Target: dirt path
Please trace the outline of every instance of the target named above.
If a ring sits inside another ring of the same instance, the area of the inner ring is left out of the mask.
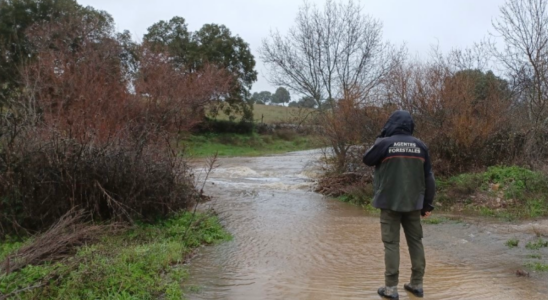
[[[379,299],[375,292],[383,283],[383,254],[378,217],[353,206],[323,197],[311,191],[312,179],[317,172],[314,162],[319,153],[312,151],[306,151],[277,156],[250,158],[223,158],[207,186],[207,193],[214,196],[213,201],[207,204],[218,212],[227,228],[235,237],[232,241],[204,249],[191,264],[192,285],[202,287],[188,296],[193,299]],[[537,261],[547,263],[548,254],[546,250],[533,251],[522,248],[526,241],[548,227],[546,223],[534,226],[487,223],[468,218],[465,222],[453,221],[424,225],[427,266],[425,285],[426,299],[548,299],[548,280],[546,275],[534,273],[528,278],[516,277],[515,271],[523,268],[524,263],[534,260],[528,256],[534,254],[542,256]],[[408,256],[402,247],[402,265],[400,269],[400,285],[407,281],[410,275],[410,265]],[[520,239],[520,247],[509,250],[505,243],[511,236]],[[401,289],[399,299],[415,299]]]

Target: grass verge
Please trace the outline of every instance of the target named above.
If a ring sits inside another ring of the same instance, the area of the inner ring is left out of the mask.
[[[80,248],[75,255],[58,262],[34,266],[28,266],[17,272],[0,275],[0,295],[13,295],[7,299],[179,299],[183,298],[184,291],[183,284],[189,273],[183,264],[197,247],[229,239],[230,237],[223,229],[215,216],[199,214],[192,218],[191,213],[184,212],[152,225],[140,224],[122,233],[102,237],[98,243]],[[0,246],[0,260],[24,244],[33,242],[7,241]],[[193,224],[186,237],[184,236],[189,224]]]
[[[253,108],[254,120],[256,122],[263,122],[267,124],[282,123],[291,123],[297,120],[302,120],[304,115],[313,113],[317,110],[311,108],[307,108],[287,107],[283,106],[269,105],[255,104]],[[230,118],[223,113],[220,113],[215,119],[222,120],[230,120]],[[235,119],[241,118],[242,114],[234,114]]]
[[[437,194],[435,200],[436,212],[453,212],[499,218],[509,220],[545,217],[548,216],[548,177],[542,173],[515,166],[506,167],[502,166],[489,167],[485,172],[462,174],[448,178],[438,178],[436,183],[437,187]],[[326,195],[335,197],[342,201],[368,207],[373,196],[372,182],[365,180],[357,180],[353,177],[341,176],[332,178],[326,177],[320,182],[320,186],[329,187],[316,190]],[[430,219],[424,223],[437,224],[443,220]]]
[[[508,220],[543,217],[548,215],[548,187],[545,183],[548,179],[544,174],[515,166],[498,166],[488,168],[485,172],[475,173],[467,173],[449,178],[437,180],[438,193],[436,199],[438,209],[449,211],[463,211],[476,213],[482,216],[501,218]]]
[[[237,134],[214,134],[212,133],[190,136],[181,142],[187,153],[194,157],[205,157],[213,155],[217,152],[219,156],[257,156],[312,149],[319,148],[324,146],[322,139],[316,136],[305,135],[301,135],[291,132],[282,131],[272,135],[267,135],[253,134],[249,135]]]

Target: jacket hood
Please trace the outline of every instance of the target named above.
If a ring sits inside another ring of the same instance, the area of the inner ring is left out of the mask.
[[[393,135],[412,135],[414,131],[414,122],[411,115],[408,111],[403,110],[399,110],[392,113],[392,114],[385,125],[381,133],[380,137],[389,137]]]

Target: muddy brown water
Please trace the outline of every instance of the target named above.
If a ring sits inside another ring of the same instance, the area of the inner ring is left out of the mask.
[[[311,191],[314,176],[319,172],[316,163],[319,151],[305,151],[276,156],[249,158],[224,158],[219,161],[219,167],[211,174],[206,190],[214,199],[204,206],[212,206],[219,214],[223,223],[233,236],[233,240],[210,247],[204,247],[190,265],[191,281],[187,284],[199,287],[198,291],[188,294],[189,299],[380,299],[375,290],[383,284],[384,263],[378,216],[357,207],[326,198]],[[512,252],[503,244],[508,235],[496,231],[497,226],[486,227],[467,222],[451,222],[437,225],[424,225],[427,266],[425,281],[425,299],[548,299],[548,283],[545,276],[516,277],[515,270],[522,268],[527,253],[522,248]],[[399,299],[416,299],[401,288],[410,277],[410,264],[402,235]]]

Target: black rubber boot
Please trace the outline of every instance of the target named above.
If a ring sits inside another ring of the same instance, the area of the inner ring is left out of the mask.
[[[411,293],[417,297],[421,298],[424,297],[424,293],[423,288],[416,288],[409,284],[404,284],[404,289]]]
[[[382,287],[378,289],[378,294],[382,297],[388,299],[400,300],[399,299],[399,295],[397,292],[387,293],[387,289],[390,289],[386,287]]]

